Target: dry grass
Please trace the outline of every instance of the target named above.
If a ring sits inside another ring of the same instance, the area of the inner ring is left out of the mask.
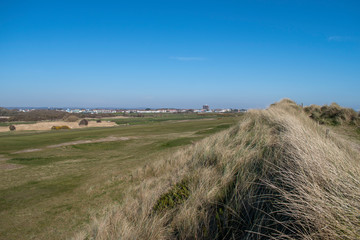
[[[360,126],[360,113],[358,113],[352,109],[348,108],[344,108],[335,103],[330,104],[332,105],[317,106],[319,105],[311,105],[307,107],[304,108],[304,111],[309,114],[310,117],[321,124],[336,125],[346,124]]]
[[[170,157],[155,162],[136,171],[124,181],[132,182],[134,187],[128,191],[127,196],[122,204],[108,207],[101,217],[95,219],[88,229],[76,235],[73,239],[303,239],[360,239],[360,154],[338,136],[326,136],[326,129],[311,120],[303,110],[290,100],[283,100],[262,111],[252,111],[247,114],[246,119],[234,127],[205,139],[198,143],[175,153]],[[190,194],[178,194],[184,188]],[[158,210],[154,207],[160,205],[162,209]],[[161,202],[164,198],[168,202]]]

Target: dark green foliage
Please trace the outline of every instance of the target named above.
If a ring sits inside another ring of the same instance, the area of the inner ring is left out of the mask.
[[[188,180],[182,180],[182,181],[178,183],[171,189],[166,193],[160,196],[159,200],[157,202],[153,208],[154,211],[157,212],[161,211],[165,209],[173,208],[178,205],[186,201],[190,195],[190,191],[188,186],[189,182]]]

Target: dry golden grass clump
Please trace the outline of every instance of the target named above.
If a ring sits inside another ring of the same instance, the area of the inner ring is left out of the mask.
[[[75,239],[360,239],[360,162],[359,151],[351,147],[345,140],[326,135],[326,129],[311,120],[303,110],[290,100],[284,100],[273,105],[267,110],[249,111],[241,122],[233,128],[216,134],[174,154],[168,158],[157,161],[140,169],[125,180],[133,183],[121,205],[108,207],[102,218],[96,218],[87,231],[78,233]]]
[[[360,116],[357,112],[350,108],[344,108],[335,103],[330,104],[332,105],[317,106],[319,105],[311,105],[307,107],[304,107],[304,111],[309,114],[310,117],[321,124],[327,124],[337,126],[335,125],[348,124],[353,125],[360,126]]]
[[[52,128],[50,129],[55,130],[59,130],[70,129],[70,127],[65,125],[61,126],[52,126]]]

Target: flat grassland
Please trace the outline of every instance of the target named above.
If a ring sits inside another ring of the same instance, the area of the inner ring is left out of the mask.
[[[205,116],[190,114],[178,116],[152,117],[120,119],[112,120],[121,125],[116,127],[76,129],[53,131],[20,131],[0,133],[0,239],[63,239],[70,238],[74,233],[90,222],[93,216],[97,215],[102,206],[122,202],[124,190],[128,188],[128,181],[123,181],[135,169],[165,156],[169,156],[174,150],[190,144],[218,131],[228,128],[239,121],[239,115],[209,115]]]

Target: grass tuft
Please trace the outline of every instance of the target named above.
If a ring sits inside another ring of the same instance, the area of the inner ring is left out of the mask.
[[[188,186],[189,182],[188,180],[182,180],[182,181],[178,183],[174,186],[166,193],[162,194],[159,199],[156,203],[153,208],[154,212],[158,212],[163,210],[166,209],[173,208],[187,200],[190,194],[190,190]]]

